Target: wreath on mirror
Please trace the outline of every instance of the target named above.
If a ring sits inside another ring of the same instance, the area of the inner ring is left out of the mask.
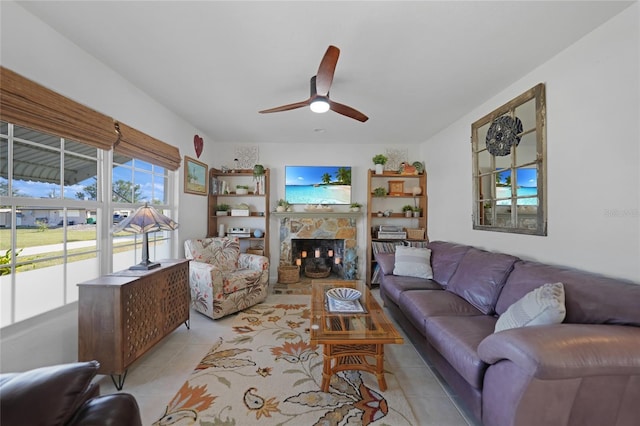
[[[505,156],[510,154],[512,146],[517,146],[522,138],[518,135],[523,131],[522,121],[518,118],[505,115],[500,117],[493,121],[487,133],[486,140],[486,145],[489,152],[495,156]]]

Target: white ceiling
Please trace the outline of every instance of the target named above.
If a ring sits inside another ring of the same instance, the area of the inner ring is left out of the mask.
[[[634,2],[602,1],[358,1],[352,2],[318,1],[313,2],[179,1],[29,1],[21,5],[161,103],[205,133],[214,142],[261,143],[275,142],[380,143],[421,143],[633,3]],[[259,110],[303,100],[309,97],[309,78],[315,74],[323,54],[330,43],[342,49],[330,93],[333,100],[351,106],[370,117],[364,124],[335,113],[315,114],[306,108],[271,114],[258,114]]]

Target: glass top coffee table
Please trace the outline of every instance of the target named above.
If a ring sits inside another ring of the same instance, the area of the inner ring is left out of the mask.
[[[361,282],[338,280],[334,281],[320,280],[312,280],[310,343],[323,345],[323,375],[321,388],[323,392],[328,392],[331,375],[344,370],[362,370],[375,374],[381,391],[387,388],[383,369],[385,344],[403,344],[403,339],[365,285]],[[355,309],[362,312],[329,312],[326,291],[335,287],[350,287],[361,291],[362,295],[359,300],[359,309],[357,304]]]

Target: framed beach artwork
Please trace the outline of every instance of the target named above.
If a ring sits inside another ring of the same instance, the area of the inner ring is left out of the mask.
[[[208,191],[208,180],[207,176],[208,172],[208,166],[204,163],[187,156],[184,156],[184,192],[199,195],[207,195]]]

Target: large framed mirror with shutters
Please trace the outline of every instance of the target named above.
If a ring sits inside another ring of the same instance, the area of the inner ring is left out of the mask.
[[[541,83],[473,123],[472,128],[473,229],[547,236],[546,180],[546,116],[545,85]]]

